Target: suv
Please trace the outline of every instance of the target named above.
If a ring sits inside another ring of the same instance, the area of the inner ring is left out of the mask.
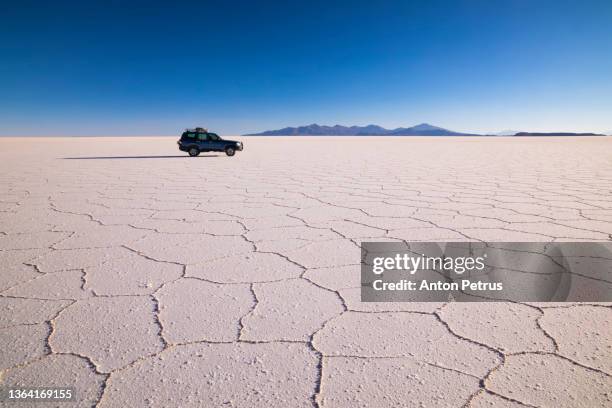
[[[219,152],[225,152],[227,156],[233,156],[236,151],[242,151],[243,147],[242,143],[238,141],[224,140],[216,134],[208,132],[206,129],[200,128],[193,129],[187,129],[182,135],[178,142],[179,148],[182,151],[188,152],[191,157],[198,156],[202,152],[208,152],[212,151]]]

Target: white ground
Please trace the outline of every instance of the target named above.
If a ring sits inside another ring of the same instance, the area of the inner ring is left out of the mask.
[[[361,303],[359,293],[359,242],[369,240],[609,241],[612,230],[612,138],[495,138],[250,138],[243,138],[246,150],[231,158],[216,154],[191,159],[176,149],[175,138],[106,138],[0,139],[0,386],[76,386],[80,406],[123,407],[310,407],[407,406],[422,407],[524,407],[595,407],[612,405],[612,311],[609,305],[481,303],[477,304]],[[612,285],[609,271],[603,273],[602,285]]]

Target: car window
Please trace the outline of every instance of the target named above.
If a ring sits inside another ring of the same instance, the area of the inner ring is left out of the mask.
[[[183,137],[188,138],[195,138],[195,133],[185,133],[184,132]]]
[[[211,133],[208,134],[210,140],[216,140],[214,141],[220,140],[220,138],[217,134]]]
[[[207,135],[206,133],[202,133],[197,135],[198,136],[198,140],[202,141],[206,141],[207,139]]]

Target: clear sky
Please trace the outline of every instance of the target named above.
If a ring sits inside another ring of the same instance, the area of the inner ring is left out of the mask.
[[[26,1],[4,2],[0,14],[0,135],[177,135],[182,128],[201,124],[226,135],[314,123],[355,125],[376,124],[390,128],[426,122],[458,131],[497,132],[508,129],[531,131],[612,131],[612,0],[508,0],[422,1],[366,1],[297,1],[135,2],[121,1]]]

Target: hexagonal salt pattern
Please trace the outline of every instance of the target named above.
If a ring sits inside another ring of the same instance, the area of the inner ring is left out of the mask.
[[[478,303],[363,303],[360,297],[360,242],[365,241],[489,240],[494,241],[610,241],[612,232],[611,138],[334,138],[247,138],[244,151],[234,157],[187,157],[177,153],[174,138],[109,138],[0,139],[0,385],[76,386],[78,401],[61,406],[140,407],[361,407],[386,406],[502,408],[611,406],[611,305]],[[597,279],[603,288],[612,284],[608,272],[601,271],[586,279]]]

